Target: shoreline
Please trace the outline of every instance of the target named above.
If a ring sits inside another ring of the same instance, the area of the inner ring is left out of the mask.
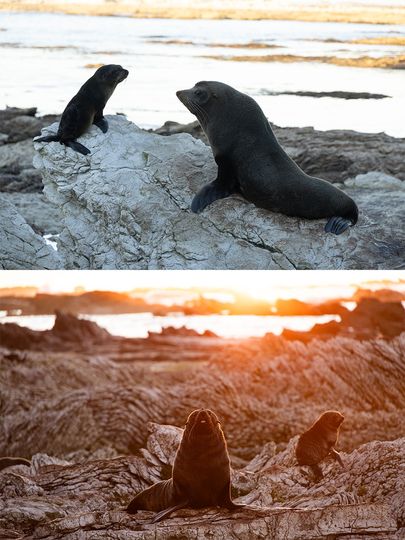
[[[338,9],[307,9],[297,10],[293,8],[266,10],[262,9],[196,8],[172,7],[174,8],[123,5],[119,6],[110,5],[89,5],[85,3],[76,2],[69,5],[57,2],[49,2],[41,5],[33,4],[23,0],[17,6],[15,2],[5,1],[0,1],[0,12],[19,13],[23,12],[97,16],[116,16],[121,17],[175,19],[238,20],[283,20],[307,22],[331,22],[361,24],[391,24],[396,25],[405,24],[405,7],[397,7],[391,8],[379,6],[368,7],[367,12],[360,6],[352,8]]]

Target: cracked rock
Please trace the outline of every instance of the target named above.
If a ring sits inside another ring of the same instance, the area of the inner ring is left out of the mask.
[[[310,221],[291,218],[259,209],[238,196],[218,201],[198,216],[190,211],[191,200],[197,191],[216,176],[216,167],[211,151],[206,145],[187,134],[178,134],[168,137],[143,131],[123,117],[118,115],[109,117],[110,130],[104,135],[95,125],[79,140],[92,151],[90,155],[83,156],[57,143],[35,143],[34,166],[41,171],[47,198],[63,211],[61,234],[58,241],[58,248],[65,261],[65,268],[172,269],[315,269],[402,268],[405,237],[402,225],[404,209],[404,184],[383,173],[363,174],[361,180],[344,186],[345,191],[355,199],[360,209],[359,224],[338,237],[324,233],[325,220]],[[52,124],[44,133],[56,132],[58,124]]]

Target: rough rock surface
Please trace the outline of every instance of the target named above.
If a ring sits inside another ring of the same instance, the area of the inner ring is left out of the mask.
[[[60,257],[51,246],[47,245],[44,239],[39,235],[35,233],[15,207],[4,199],[0,197],[0,269],[56,269],[61,268],[61,261]]]
[[[405,236],[402,225],[405,203],[404,197],[405,185],[399,180],[381,173],[370,173],[356,179],[344,188],[357,202],[360,208],[360,222],[346,234],[336,237],[323,233],[324,220],[308,221],[291,218],[261,210],[236,195],[216,203],[200,215],[193,214],[190,209],[191,198],[200,187],[215,177],[216,167],[210,148],[186,134],[164,137],[142,131],[122,116],[109,117],[110,129],[105,136],[95,126],[83,138],[83,143],[93,151],[89,156],[83,156],[56,143],[37,143],[34,164],[42,173],[46,196],[63,210],[63,229],[57,244],[67,268],[203,269],[228,269],[383,268],[401,268],[404,263]],[[46,132],[54,132],[58,127],[54,123]]]
[[[3,200],[13,205],[34,231],[38,234],[43,235],[58,234],[62,228],[61,219],[61,213],[58,207],[48,201],[43,193],[28,193],[0,192],[0,206]]]
[[[371,171],[375,171],[396,177],[405,181],[405,164],[402,158],[405,150],[405,139],[392,137],[382,133],[373,134],[361,133],[349,130],[338,130],[318,131],[311,127],[298,128],[294,127],[280,127],[272,124],[273,129],[279,141],[289,154],[305,172],[337,183]],[[184,124],[168,121],[154,132],[164,135],[170,135],[178,133],[188,133],[208,144],[207,139],[198,121],[188,124]]]
[[[0,192],[37,193],[42,192],[42,184],[41,175],[33,168],[32,163],[34,152],[32,141],[33,137],[40,134],[40,129],[59,118],[55,115],[48,115],[41,117],[36,117],[36,107],[24,109],[10,107],[0,111]]]
[[[28,539],[150,539],[197,538],[352,539],[401,539],[405,530],[404,424],[405,368],[405,332],[391,339],[335,337],[326,341],[292,342],[276,336],[232,342],[225,340],[214,350],[207,347],[197,362],[182,362],[197,344],[221,339],[177,334],[163,335],[158,339],[170,344],[178,359],[174,369],[173,360],[158,362],[133,358],[124,346],[113,351],[105,345],[113,339],[91,324],[60,314],[53,333],[68,341],[67,329],[71,327],[74,340],[87,344],[87,350],[56,352],[52,350],[0,350],[0,454],[32,458],[31,468],[17,466],[0,472],[0,537]],[[232,497],[249,506],[231,514],[224,509],[182,510],[160,524],[151,525],[149,511],[129,517],[123,510],[135,493],[160,479],[168,478],[184,422],[190,410],[203,406],[216,410],[224,427],[232,462]],[[322,411],[331,407],[341,410],[345,416],[338,446],[345,468],[328,459],[322,463],[324,479],[316,484],[308,469],[295,464],[294,450],[298,434],[305,430]],[[162,346],[156,336],[143,340],[145,351]]]

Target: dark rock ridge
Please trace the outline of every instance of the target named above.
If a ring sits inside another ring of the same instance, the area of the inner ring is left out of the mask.
[[[329,92],[301,91],[282,91],[276,92],[263,89],[259,92],[263,95],[294,95],[304,97],[312,97],[316,98],[329,97],[333,98],[350,100],[355,99],[382,99],[392,97],[384,94],[378,94],[366,92],[333,91]]]
[[[326,179],[333,183],[342,182],[359,174],[364,174],[370,171],[377,171],[392,175],[405,181],[405,163],[402,157],[405,151],[405,139],[391,137],[383,133],[373,134],[361,133],[349,130],[338,130],[318,131],[311,127],[298,128],[294,127],[280,127],[272,124],[273,129],[280,143],[288,153],[306,173]],[[155,131],[162,135],[170,135],[178,133],[188,133],[208,144],[207,139],[198,121],[187,124],[180,124],[176,122],[169,121]]]
[[[128,338],[112,335],[94,322],[83,318],[79,318],[72,314],[56,310],[54,326],[51,330],[39,331],[32,330],[14,323],[6,323],[0,324],[0,345],[14,351],[30,350],[35,351],[78,351],[92,353],[110,354],[116,357],[118,361],[136,360],[149,361],[177,361],[176,348],[179,339],[183,339],[190,349],[190,355],[183,360],[198,361],[220,348],[223,342],[215,333],[207,330],[201,334],[192,329],[184,327],[177,328],[169,327],[163,328],[161,332],[149,332],[148,339],[138,338]],[[239,340],[229,340],[230,342]]]
[[[405,310],[401,302],[382,302],[373,298],[362,298],[355,309],[341,314],[341,322],[332,321],[328,323],[315,325],[312,330],[305,332],[294,331],[286,329],[282,332],[282,336],[288,339],[297,339],[305,342],[315,339],[329,339],[335,336],[354,336],[358,339],[369,339],[379,335],[385,339],[390,339],[400,334],[405,331]]]
[[[43,188],[41,174],[33,168],[32,162],[34,155],[34,151],[32,143],[32,138],[40,134],[42,128],[59,119],[58,115],[47,115],[40,117],[36,116],[37,111],[36,107],[23,109],[14,107],[9,107],[0,111],[0,192],[15,193],[41,193]]]
[[[0,454],[32,458],[31,468],[19,466],[0,472],[0,535],[6,538],[68,540],[121,539],[270,538],[278,539],[401,539],[405,531],[404,449],[405,333],[389,341],[374,338],[366,341],[342,337],[305,344],[273,337],[225,346],[208,361],[192,369],[156,370],[154,364],[117,363],[107,355],[26,352],[24,359],[0,352],[2,370],[0,380]],[[199,405],[216,410],[225,430],[232,462],[232,496],[249,506],[234,513],[221,509],[181,510],[159,525],[152,525],[150,511],[128,516],[123,510],[136,492],[170,475],[174,456],[187,414]],[[316,485],[305,467],[298,467],[293,456],[298,434],[308,427],[321,411],[331,407],[344,411],[345,417],[338,446],[345,468],[328,459],[322,465],[324,479]],[[188,346],[184,343],[176,348],[180,360]]]

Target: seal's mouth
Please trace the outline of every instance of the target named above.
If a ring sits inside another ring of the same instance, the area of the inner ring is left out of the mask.
[[[176,94],[177,98],[188,108],[186,101],[187,99],[187,90],[180,90],[176,92]]]
[[[122,69],[120,73],[118,74],[117,79],[118,83],[122,82],[124,80],[128,77],[129,73],[129,71],[125,69]]]
[[[209,436],[216,433],[218,422],[214,415],[211,411],[203,409],[192,412],[189,418],[186,426],[186,430],[189,438],[196,438]]]

